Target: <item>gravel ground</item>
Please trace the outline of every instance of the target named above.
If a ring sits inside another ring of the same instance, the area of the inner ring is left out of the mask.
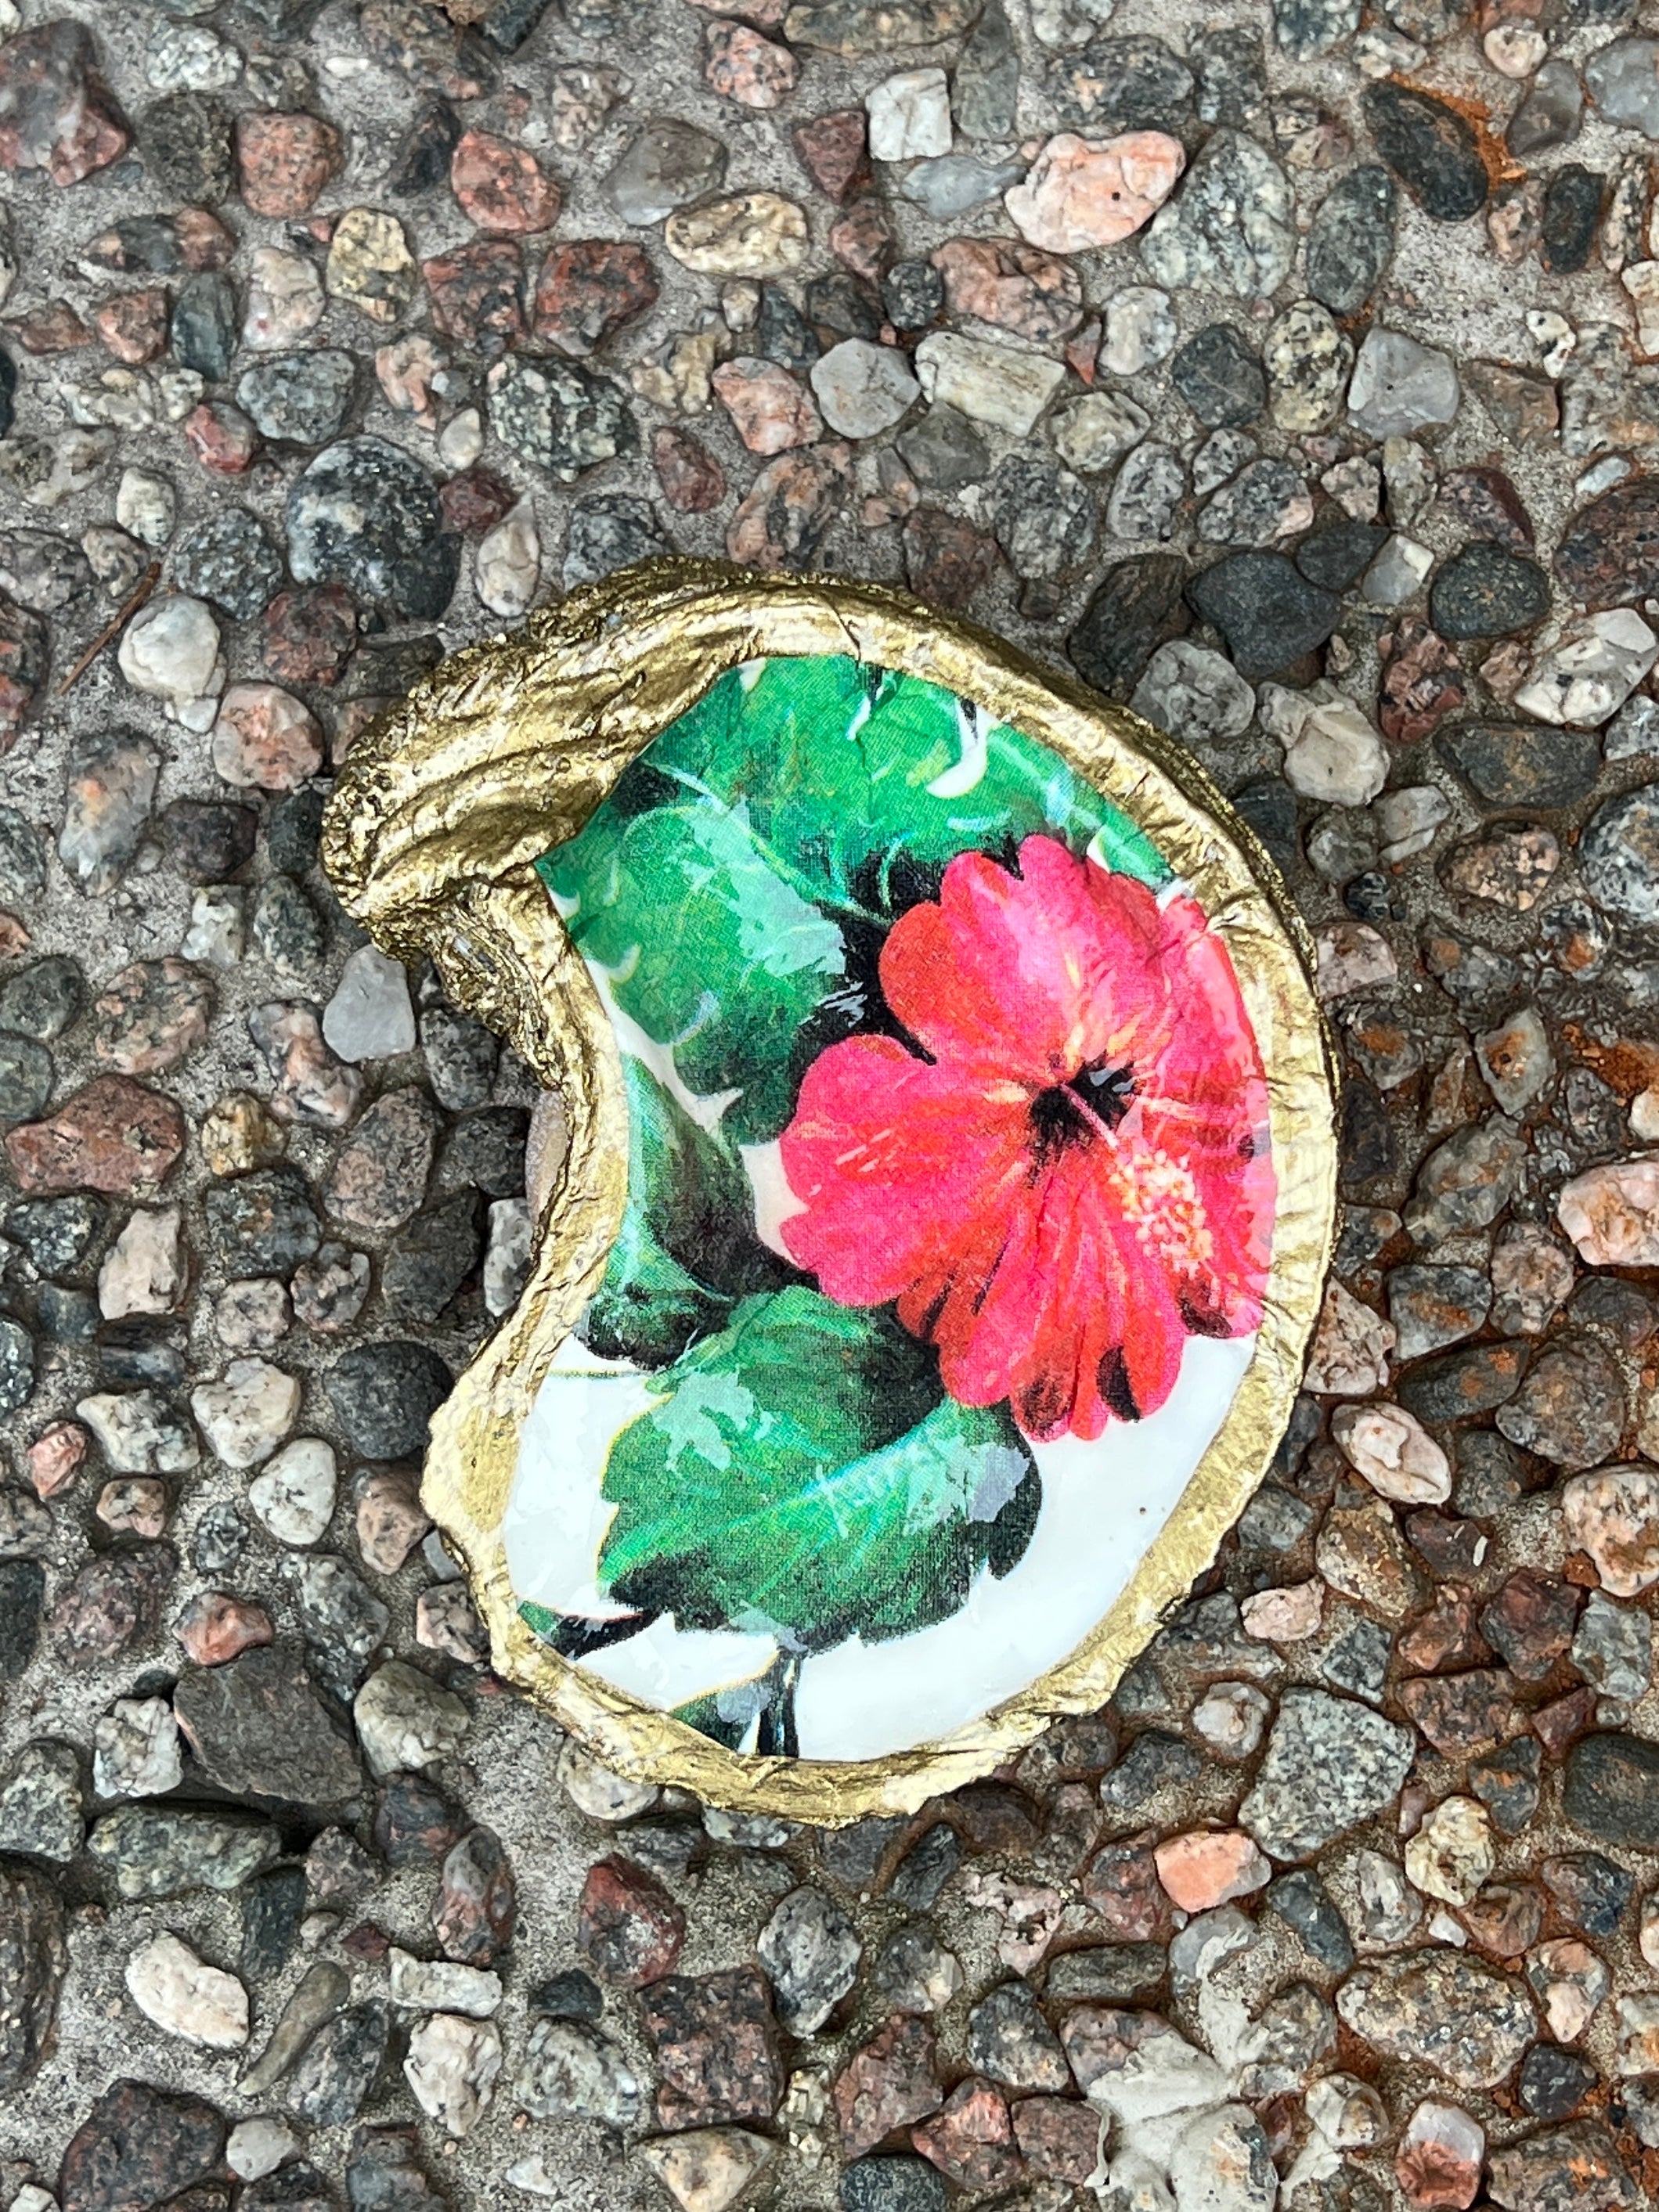
[[[1649,1596],[1659,1577],[1659,1025],[1658,611],[1659,262],[1647,258],[1659,46],[1622,0],[1357,3],[769,0],[89,0],[71,15],[0,0],[0,161],[8,185],[0,359],[0,2203],[18,2212],[513,2206],[933,2212],[962,2193],[1020,2212],[1371,2212],[1393,2204],[1622,2212],[1659,2191],[1659,1746]],[[423,1414],[515,1296],[532,1082],[435,988],[366,951],[316,866],[317,810],[356,732],[440,655],[628,561],[665,550],[902,581],[1098,686],[1188,742],[1278,855],[1309,921],[1345,1062],[1343,1241],[1293,1430],[1219,1561],[1107,1709],[916,1819],[819,1835],[617,1784],[500,1686],[414,1486]]]

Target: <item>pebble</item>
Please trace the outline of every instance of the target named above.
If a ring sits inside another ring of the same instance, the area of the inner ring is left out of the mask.
[[[899,422],[920,393],[921,388],[900,350],[852,337],[829,349],[812,367],[809,377],[825,422],[838,434],[856,439],[872,438]]]
[[[604,2032],[581,2020],[539,2019],[532,2027],[512,2087],[514,2103],[534,2118],[595,2120],[618,2129],[636,2124],[646,2092],[622,2049]]]
[[[1106,526],[1111,536],[1131,541],[1160,541],[1172,535],[1176,514],[1187,491],[1186,476],[1178,455],[1170,447],[1152,441],[1137,447],[1121,463],[1107,504]]]
[[[580,240],[555,247],[542,264],[534,292],[533,313],[535,333],[572,356],[585,357],[601,346],[621,326],[648,311],[658,297],[658,284],[648,258],[636,245],[604,240]]]
[[[1277,1859],[1302,1859],[1391,1803],[1403,1783],[1412,1759],[1411,1733],[1364,1705],[1317,1689],[1288,1690],[1281,1702],[1256,1780],[1240,1809],[1240,1822],[1263,1850]]]
[[[797,203],[773,192],[754,191],[671,214],[665,227],[664,241],[669,253],[693,273],[726,277],[769,277],[786,275],[799,266],[807,251],[808,234],[805,213]]]
[[[1364,435],[1385,439],[1455,419],[1461,396],[1455,369],[1449,356],[1400,333],[1373,327],[1360,344],[1349,387],[1347,404],[1348,417]]]
[[[854,1926],[841,1908],[820,1891],[804,1887],[789,1892],[781,1901],[759,1936],[757,1953],[772,1984],[780,2019],[787,2033],[799,2038],[816,2034],[854,1984],[863,1947]]]
[[[183,592],[217,606],[235,619],[247,622],[260,613],[283,586],[283,562],[261,525],[246,509],[226,506],[188,532],[171,554],[173,577]]]
[[[340,135],[332,125],[309,113],[263,112],[255,110],[240,112],[235,124],[235,148],[241,198],[252,213],[284,220],[306,216],[325,185],[337,174],[343,164],[343,150]]]
[[[1584,83],[1591,99],[1608,124],[1638,129],[1650,137],[1659,137],[1659,41],[1649,37],[1634,36],[1613,40],[1590,54],[1584,64]]]
[[[99,72],[92,33],[72,20],[60,19],[15,32],[0,53],[0,167],[9,171],[43,169],[58,188],[73,185],[119,159],[130,145],[130,133],[121,112]]]
[[[484,233],[514,236],[551,229],[558,216],[562,196],[558,186],[526,147],[477,127],[465,131],[455,146],[449,169],[450,187],[466,217]]]
[[[1369,84],[1361,94],[1361,107],[1379,154],[1431,219],[1449,224],[1478,213],[1486,204],[1490,187],[1487,173],[1473,127],[1458,110],[1442,100],[1407,84],[1385,82]]]
[[[1355,1976],[1337,1993],[1337,2008],[1346,2023],[1382,2054],[1426,2064],[1460,2087],[1471,2090],[1492,2087],[1507,2075],[1535,2032],[1535,2015],[1521,1984],[1483,1961],[1449,1950],[1418,1952]]]
[[[767,456],[814,442],[822,433],[823,421],[796,378],[774,362],[740,356],[716,368],[711,380],[715,392],[729,413],[746,449]]]
[[[1141,285],[1126,287],[1113,294],[1105,303],[1098,367],[1115,376],[1132,377],[1166,359],[1177,343],[1178,329],[1169,295],[1155,287]]]
[[[922,392],[932,404],[949,407],[968,418],[1020,436],[1029,435],[1046,404],[1065,379],[1063,364],[1037,355],[1018,352],[1006,345],[953,332],[928,332],[915,349],[915,362]]]
[[[678,119],[659,118],[648,123],[635,137],[605,180],[605,194],[622,220],[642,227],[656,224],[720,186],[728,159],[724,145],[711,135]]]
[[[163,1182],[183,1151],[185,1127],[174,1101],[124,1076],[98,1077],[69,1097],[51,1118],[9,1131],[3,1146],[21,1190],[35,1194],[85,1189],[125,1196]]]
[[[638,434],[624,398],[617,386],[574,362],[547,361],[538,366],[510,357],[496,363],[485,380],[490,427],[501,442],[530,465],[544,470],[561,483],[573,483],[586,469],[633,449]]]
[[[1659,653],[1659,640],[1633,609],[1614,608],[1566,627],[1559,641],[1540,656],[1527,683],[1514,694],[1516,707],[1543,721],[1586,728],[1599,726],[1614,714],[1648,673]]]
[[[1236,427],[1255,420],[1267,406],[1267,380],[1260,361],[1232,324],[1218,323],[1204,326],[1176,352],[1171,363],[1171,380],[1177,392],[1206,427]]]
[[[171,1705],[165,1698],[118,1698],[94,1724],[93,1771],[94,1790],[100,1798],[152,1796],[167,1794],[181,1781],[183,1771],[178,1730]]]
[[[1228,555],[1194,578],[1188,593],[1200,617],[1220,631],[1239,673],[1252,682],[1276,673],[1328,638],[1336,627],[1341,607],[1337,596],[1309,582],[1284,555],[1270,551],[1248,550]]]
[[[95,1822],[86,1845],[91,1858],[109,1869],[118,1896],[128,1901],[175,1895],[197,1888],[233,1893],[278,1856],[279,1838],[273,1826],[243,1816],[158,1804],[126,1807],[102,1815]]]
[[[277,355],[252,365],[241,375],[236,387],[236,399],[263,437],[290,443],[320,447],[339,434],[349,412],[356,380],[356,367],[352,356],[333,348],[302,353]]]
[[[244,345],[257,350],[279,349],[307,335],[322,318],[326,302],[320,272],[307,258],[277,247],[259,245],[252,250],[240,335]]]
[[[248,1503],[258,1521],[278,1542],[303,1548],[317,1542],[326,1530],[334,1509],[337,1484],[336,1461],[332,1447],[320,1438],[300,1437],[283,1446],[267,1461],[248,1488]]]
[[[247,1358],[231,1362],[220,1382],[199,1385],[191,1395],[191,1410],[215,1456],[229,1468],[244,1468],[258,1465],[269,1457],[293,1426],[298,1413],[302,1388],[295,1377],[260,1359]]]
[[[1593,815],[1583,838],[1581,866],[1590,896],[1609,913],[1642,927],[1659,920],[1659,874],[1656,874],[1656,855],[1659,855],[1659,785],[1642,785],[1606,803]]]
[[[1065,132],[1048,139],[1024,180],[1004,193],[1004,203],[1017,227],[1030,245],[1056,253],[1075,252],[1115,244],[1142,229],[1170,197],[1186,164],[1181,141],[1163,131],[1142,130],[1094,141]]]
[[[249,2032],[249,2002],[246,1990],[234,1974],[205,1963],[175,1935],[163,1932],[129,1957],[124,1975],[126,1990],[141,2012],[163,2032],[210,2050],[238,2050],[246,2044]]]
[[[68,2212],[114,2212],[118,2206],[151,2204],[187,2191],[218,2170],[226,2140],[225,2118],[216,2107],[197,2095],[170,2092],[140,2081],[118,2079],[100,2094],[64,2149],[58,2177],[57,2201]]]
[[[423,1770],[456,1754],[470,1721],[465,1703],[406,1662],[388,1661],[370,1675],[355,1698],[352,1711],[370,1772],[379,1778],[397,1771]]]
[[[417,1455],[424,1449],[429,1418],[449,1395],[453,1378],[438,1355],[425,1345],[393,1341],[356,1346],[341,1355],[325,1379],[329,1399],[352,1447],[366,1458],[390,1460]]]
[[[1171,640],[1155,649],[1130,699],[1131,708],[1158,726],[1195,743],[1214,745],[1241,737],[1248,728],[1255,711],[1255,693],[1221,653],[1184,640]]]
[[[708,26],[705,34],[708,50],[704,75],[714,91],[749,108],[763,112],[776,108],[795,87],[799,66],[791,50],[768,40],[747,24],[717,23]]]
[[[329,1047],[343,1060],[355,1064],[413,1051],[416,1040],[415,1018],[409,994],[407,970],[371,945],[364,945],[349,957],[322,1015],[322,1033]]]
[[[872,158],[887,163],[948,154],[951,147],[951,126],[947,80],[943,69],[927,67],[893,75],[876,85],[866,96],[868,150]]]
[[[271,684],[239,682],[224,691],[212,732],[212,763],[221,779],[234,787],[279,793],[294,790],[315,774],[324,760],[320,729],[310,712],[295,696]]]
[[[376,208],[348,208],[335,224],[323,270],[323,287],[330,299],[343,299],[374,323],[395,323],[416,294],[421,274],[402,222]]]
[[[1288,275],[1294,251],[1291,191],[1285,173],[1255,139],[1224,129],[1212,134],[1195,159],[1180,196],[1156,216],[1142,238],[1141,258],[1155,283],[1169,289],[1209,284],[1243,299],[1271,297]]]
[[[135,616],[121,638],[118,657],[122,674],[135,690],[161,699],[170,719],[197,732],[210,727],[227,672],[212,611],[203,600],[179,592],[155,598]]]
[[[339,582],[362,599],[383,603],[409,619],[433,619],[443,612],[453,590],[458,560],[457,543],[445,533],[436,492],[424,470],[407,453],[383,439],[360,435],[326,447],[301,474],[288,496],[287,518],[290,568],[300,583]]]
[[[424,2016],[410,2031],[403,2070],[422,2111],[455,2139],[469,2135],[491,2102],[503,2063],[501,2039],[493,2022],[441,2012]]]

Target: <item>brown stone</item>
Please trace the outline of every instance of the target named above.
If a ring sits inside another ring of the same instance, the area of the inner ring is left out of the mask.
[[[1102,2162],[1103,2118],[1091,2106],[1075,2100],[1045,2095],[1020,2099],[1012,2108],[1012,2127],[1017,2142],[1030,2172],[1081,2189]]]
[[[653,464],[665,499],[679,512],[704,513],[719,504],[726,491],[725,474],[717,459],[690,434],[673,425],[663,425],[654,433],[652,447]]]
[[[1462,373],[1500,428],[1518,443],[1552,437],[1559,425],[1559,402],[1554,384],[1543,374],[1498,362],[1475,361],[1466,364]]]
[[[1463,673],[1453,648],[1419,617],[1408,617],[1383,641],[1383,659],[1379,685],[1378,723],[1385,737],[1399,744],[1414,744],[1433,731],[1446,714],[1462,707],[1467,696]]]
[[[440,488],[440,503],[446,527],[465,535],[477,535],[490,530],[513,509],[517,496],[513,489],[487,468],[477,465],[447,480]]]
[[[639,1996],[641,2027],[655,2056],[658,2076],[655,2107],[658,2125],[667,2130],[773,2119],[784,2090],[784,2073],[778,2033],[764,1975],[752,1966],[696,1977],[670,1975],[648,1985]]]
[[[1505,2212],[1636,2212],[1650,2196],[1632,2180],[1613,2135],[1603,2121],[1590,2118],[1536,2132],[1491,2152],[1486,2185],[1492,2201]]]
[[[1540,826],[1503,830],[1455,848],[1443,866],[1443,878],[1449,889],[1461,896],[1520,912],[1528,911],[1543,896],[1560,861],[1560,848],[1553,834]]]
[[[421,264],[435,331],[490,359],[518,343],[526,332],[521,301],[523,272],[520,246],[508,238],[483,238]]]
[[[1583,1595],[1561,1578],[1523,1568],[1510,1576],[1481,1611],[1480,1630],[1518,1680],[1541,1681],[1571,1647]]]
[[[52,1423],[29,1445],[24,1455],[26,1469],[37,1497],[45,1501],[68,1488],[76,1480],[84,1462],[88,1443],[88,1432],[77,1421],[62,1420]]]
[[[1443,478],[1439,497],[1463,525],[1476,536],[1497,542],[1518,553],[1530,553],[1535,542],[1533,524],[1517,489],[1510,477],[1495,466],[1485,464],[1453,471]]]
[[[175,1101],[123,1075],[98,1077],[73,1095],[50,1118],[11,1130],[3,1141],[19,1188],[30,1196],[88,1189],[124,1197],[165,1181],[183,1151],[186,1132],[183,1115]]]
[[[49,642],[46,623],[40,616],[21,606],[4,592],[0,592],[0,757],[9,751],[38,696],[48,670]]]
[[[70,186],[118,159],[127,149],[131,137],[124,116],[96,68],[96,52],[90,32],[70,19],[61,18],[19,31],[0,48],[0,168],[9,171],[45,169],[56,186]]]
[[[356,607],[351,595],[339,584],[295,587],[280,592],[267,605],[261,618],[264,671],[283,684],[307,684],[331,687],[337,683],[357,641]]]
[[[578,1952],[599,1978],[617,1987],[640,1989],[672,1972],[679,1956],[685,1933],[684,1914],[655,1876],[621,1856],[607,1854],[590,1868],[580,1895],[576,1942]]]
[[[60,1594],[52,1616],[52,1631],[64,1662],[74,1668],[91,1668],[155,1641],[160,1634],[164,1607],[178,1570],[178,1556],[167,1543],[149,1542],[93,1555]]]
[[[1000,2190],[1012,2186],[1022,2176],[1022,2160],[1014,2143],[1008,2106],[1001,2092],[992,2082],[970,2077],[954,2089],[935,2118],[912,2130],[914,2146],[954,2183],[973,2191]]]
[[[791,135],[795,151],[813,182],[831,201],[842,202],[869,180],[866,114],[862,106],[836,111],[794,127]]]
[[[1158,1878],[1156,1859],[1147,1835],[1109,1844],[1101,1850],[1084,1870],[1081,1880],[1084,1898],[1106,1930],[1116,1940],[1127,1942],[1167,1942],[1174,1931],[1173,1906]]]
[[[183,435],[202,467],[216,475],[235,476],[246,472],[258,449],[258,438],[252,422],[243,411],[228,402],[215,401],[200,404],[187,416],[182,427]]]
[[[1546,1900],[1537,1885],[1523,1881],[1487,1884],[1462,1911],[1461,1917],[1474,1942],[1491,1955],[1504,1959],[1520,1959],[1537,1939],[1542,1923]]]
[[[1082,282],[1073,263],[1039,248],[1008,240],[960,238],[945,242],[930,258],[945,281],[946,303],[954,313],[1004,329],[1042,345],[1069,336],[1082,321],[1085,311]]]
[[[574,356],[586,356],[625,323],[647,312],[658,298],[659,285],[644,249],[631,242],[586,239],[556,246],[544,261],[537,281],[533,315],[535,334]]]
[[[439,1895],[431,1915],[434,1932],[447,1959],[478,1967],[490,1967],[511,1946],[516,1929],[517,1887],[512,1863],[498,1836],[490,1828],[476,1826],[450,1847],[444,1856]]]
[[[727,410],[744,445],[751,452],[768,456],[813,443],[822,432],[823,422],[810,395],[798,380],[773,362],[745,356],[721,364],[710,379],[715,393]]]
[[[226,2137],[225,2118],[216,2108],[195,2095],[173,2094],[140,2081],[120,2080],[104,2091],[64,2151],[56,2193],[63,2212],[141,2212],[171,2199],[219,2170]]]
[[[1497,1425],[1516,1444],[1559,1465],[1576,1469],[1590,1468],[1613,1456],[1619,1447],[1627,1413],[1620,1370],[1610,1352],[1588,1338],[1566,1337],[1549,1343],[1533,1362],[1518,1395],[1498,1412]]]
[[[341,1152],[326,1189],[325,1202],[331,1215],[357,1228],[386,1231],[403,1225],[418,1209],[430,1170],[440,1120],[426,1092],[412,1085],[384,1095],[365,1115],[355,1135]]]
[[[340,134],[333,125],[309,113],[282,113],[248,110],[236,117],[235,143],[243,200],[253,213],[272,218],[291,218],[307,214],[322,191],[343,167],[343,150]]]
[[[217,1667],[234,1659],[244,1650],[272,1643],[275,1631],[269,1614],[258,1604],[218,1591],[207,1591],[192,1599],[175,1624],[174,1632],[191,1660],[203,1667]]]
[[[854,273],[871,285],[876,285],[896,253],[896,236],[885,204],[872,194],[855,201],[848,211],[831,225],[828,240],[832,254]]]
[[[706,58],[704,76],[713,92],[755,111],[775,109],[795,87],[799,66],[789,48],[763,37],[759,31],[745,22],[723,21],[709,25],[705,32]]]
[[[1659,479],[1638,473],[1614,485],[1569,521],[1555,556],[1554,574],[1568,597],[1594,608],[1635,603],[1659,592]]]
[[[550,229],[558,218],[561,203],[560,186],[547,175],[529,150],[493,133],[475,128],[465,132],[456,146],[450,164],[450,187],[465,214],[481,231],[501,236],[517,236]]]
[[[941,509],[919,507],[905,519],[902,531],[907,581],[915,595],[947,610],[967,606],[987,586],[1000,558],[994,539],[967,521]]]
[[[120,972],[92,1005],[97,1024],[93,1043],[94,1057],[120,1076],[160,1073],[178,1065],[209,1038],[215,1001],[212,988],[201,969],[171,955],[160,960],[137,962]]]
[[[843,504],[850,480],[850,455],[846,446],[837,443],[781,454],[764,465],[733,514],[726,532],[727,556],[738,563],[766,572],[814,567],[824,538]]]
[[[1457,1674],[1413,1678],[1401,1684],[1399,1693],[1401,1705],[1434,1749],[1449,1757],[1462,1757],[1494,1747],[1516,1729],[1522,1718],[1514,1698],[1514,1678],[1502,1668],[1478,1668]]]
[[[136,367],[157,358],[167,348],[169,324],[168,300],[165,289],[155,287],[121,295],[103,302],[94,312],[94,324],[100,340],[116,360]]]
[[[359,1547],[366,1562],[377,1574],[396,1574],[433,1525],[419,1501],[417,1480],[413,1475],[387,1469],[368,1476],[357,1498],[355,1521]]]
[[[1424,1577],[1409,1557],[1394,1514],[1384,1498],[1369,1493],[1352,1494],[1358,1486],[1352,1485],[1328,1511],[1316,1547],[1316,1562],[1322,1576],[1333,1589],[1374,1608],[1386,1620],[1396,1623],[1422,1601],[1425,1592]]]
[[[896,2129],[914,2124],[939,2109],[944,2097],[933,2069],[934,2040],[931,2027],[917,2017],[896,2014],[854,2054],[836,2080],[832,2092],[844,2158],[853,2160],[863,2156]]]
[[[81,348],[93,343],[93,335],[67,301],[53,301],[21,317],[8,325],[25,350],[33,356],[50,356]]]
[[[1432,1673],[1480,1665],[1492,1656],[1478,1630],[1475,1602],[1471,1591],[1455,1585],[1446,1585],[1436,1592],[1426,1611],[1409,1626],[1398,1639],[1396,1648],[1401,1663],[1414,1672]]]

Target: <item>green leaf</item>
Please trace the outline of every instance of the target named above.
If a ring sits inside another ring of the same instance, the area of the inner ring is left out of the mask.
[[[1098,836],[1100,858],[1111,867],[1160,884],[1170,872],[1156,849],[1131,821],[1045,747],[959,703],[954,694],[926,680],[834,656],[770,659],[755,669],[730,672],[653,744],[647,757],[653,770],[744,810],[757,832],[818,896],[891,915],[918,896],[917,879],[967,848],[1010,853],[1025,836],[1048,830],[1079,850]],[[981,747],[983,766],[965,790],[965,758]]]
[[[767,1141],[787,1122],[794,1099],[790,1060],[798,1030],[844,975],[845,952],[840,929],[811,903],[736,810],[695,798],[624,817],[612,797],[576,839],[550,854],[538,866],[566,909],[567,925],[584,954],[610,972],[615,1000],[654,1041],[671,1048],[685,1085],[701,1096],[739,1090],[728,1118],[740,1141]]]
[[[728,1328],[699,1344],[663,1376],[664,1399],[623,1430],[611,1448],[602,1492],[618,1507],[601,1553],[599,1585],[620,1604],[672,1613],[681,1626],[774,1633],[794,1650],[823,1650],[856,1634],[872,1640],[904,1634],[958,1611],[975,1573],[990,1563],[1004,1572],[1024,1549],[1039,1500],[1036,1466],[1004,1408],[977,1409],[940,1400],[934,1358],[882,1311],[846,1309],[800,1285],[739,1305]]]
[[[694,1340],[722,1328],[738,1298],[780,1287],[794,1272],[759,1242],[755,1231],[752,1190],[724,1129],[712,1133],[700,1127],[636,1056],[622,1056],[629,1117],[628,1203],[604,1278],[577,1328],[582,1340],[600,1355],[658,1368],[678,1357]]]

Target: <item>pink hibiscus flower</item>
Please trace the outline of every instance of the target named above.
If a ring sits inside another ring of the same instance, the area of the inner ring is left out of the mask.
[[[1274,1194],[1263,1067],[1227,951],[1190,896],[1157,895],[1039,835],[1022,843],[1017,874],[981,854],[961,854],[945,869],[939,902],[911,908],[890,931],[880,959],[880,981],[890,1010],[921,1050],[884,1036],[858,1036],[827,1048],[809,1070],[781,1148],[786,1177],[804,1208],[781,1224],[787,1249],[837,1303],[860,1306],[895,1301],[903,1326],[939,1349],[945,1389],[966,1405],[1006,1401],[1030,1437],[1097,1437],[1109,1417],[1134,1419],[1162,1406],[1175,1385],[1187,1335],[1234,1336],[1260,1326]]]

